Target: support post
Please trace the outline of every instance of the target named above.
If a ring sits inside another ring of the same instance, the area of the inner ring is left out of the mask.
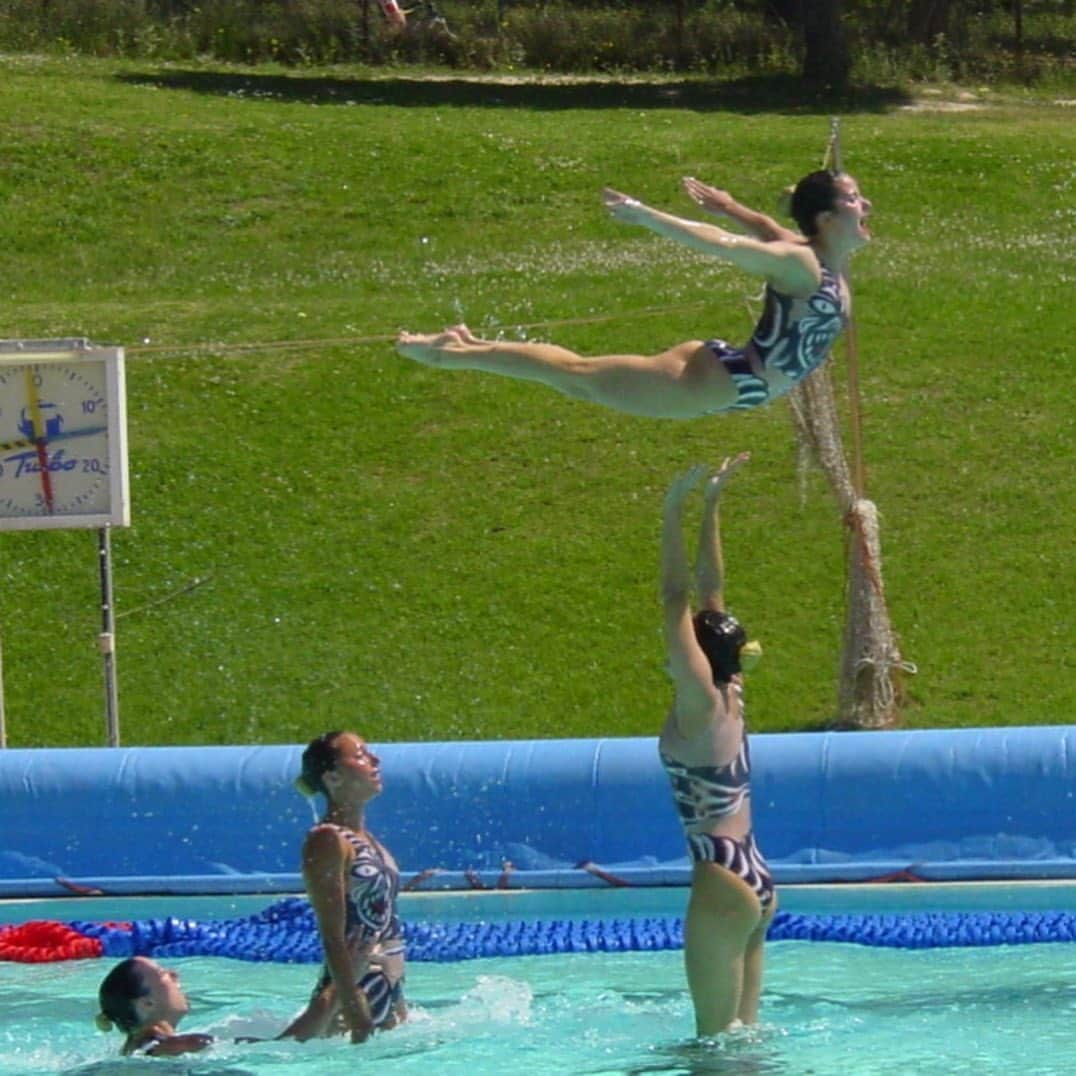
[[[108,747],[117,747],[120,743],[117,684],[116,679],[113,595],[111,561],[110,529],[106,526],[98,530],[98,549],[101,595],[101,631],[98,636],[98,645],[103,658],[106,711],[106,735]]]

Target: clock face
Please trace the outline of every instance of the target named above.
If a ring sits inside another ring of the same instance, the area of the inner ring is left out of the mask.
[[[91,357],[35,361],[27,355],[26,360],[0,362],[0,515],[16,527],[21,518],[26,526],[90,525],[110,521],[114,488],[112,478],[115,456],[109,445],[114,431],[110,424],[110,397],[107,361]]]

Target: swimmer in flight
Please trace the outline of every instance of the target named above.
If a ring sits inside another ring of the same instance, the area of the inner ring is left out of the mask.
[[[642,417],[684,419],[756,407],[783,395],[822,363],[850,315],[850,295],[845,275],[851,255],[871,240],[867,224],[872,204],[862,196],[854,177],[825,169],[803,177],[792,192],[790,211],[802,232],[785,228],[768,216],[741,205],[727,193],[686,177],[683,190],[703,209],[738,223],[747,235],[665,213],[606,187],[603,202],[616,219],[643,227],[761,277],[766,281],[764,310],[751,338],[741,349],[720,339],[690,340],[654,356],[628,355],[583,356],[553,344],[482,340],[461,324],[437,334],[399,333],[396,346],[401,355],[427,365],[447,369],[473,369],[544,384],[567,396]]]

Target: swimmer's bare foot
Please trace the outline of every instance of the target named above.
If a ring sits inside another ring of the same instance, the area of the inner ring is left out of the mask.
[[[419,334],[399,332],[396,343],[396,349],[401,355],[424,364],[436,366],[444,363],[446,350],[462,348],[467,343],[455,329],[448,329],[438,334]]]

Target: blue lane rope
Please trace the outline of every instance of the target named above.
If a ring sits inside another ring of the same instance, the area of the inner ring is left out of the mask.
[[[247,961],[314,963],[323,958],[313,913],[305,898],[286,898],[251,916],[229,920],[194,921],[170,917],[115,924],[75,921],[67,924],[88,937],[100,939],[104,956],[224,956]],[[637,918],[479,922],[415,922],[404,924],[409,961],[451,962],[487,957],[598,951],[608,952],[679,949],[683,944],[683,920],[678,916],[658,916]],[[770,940],[826,941],[899,948],[935,948],[1076,941],[1076,913],[1056,912],[947,912],[894,915],[806,915],[781,912],[776,915],[768,935]]]

